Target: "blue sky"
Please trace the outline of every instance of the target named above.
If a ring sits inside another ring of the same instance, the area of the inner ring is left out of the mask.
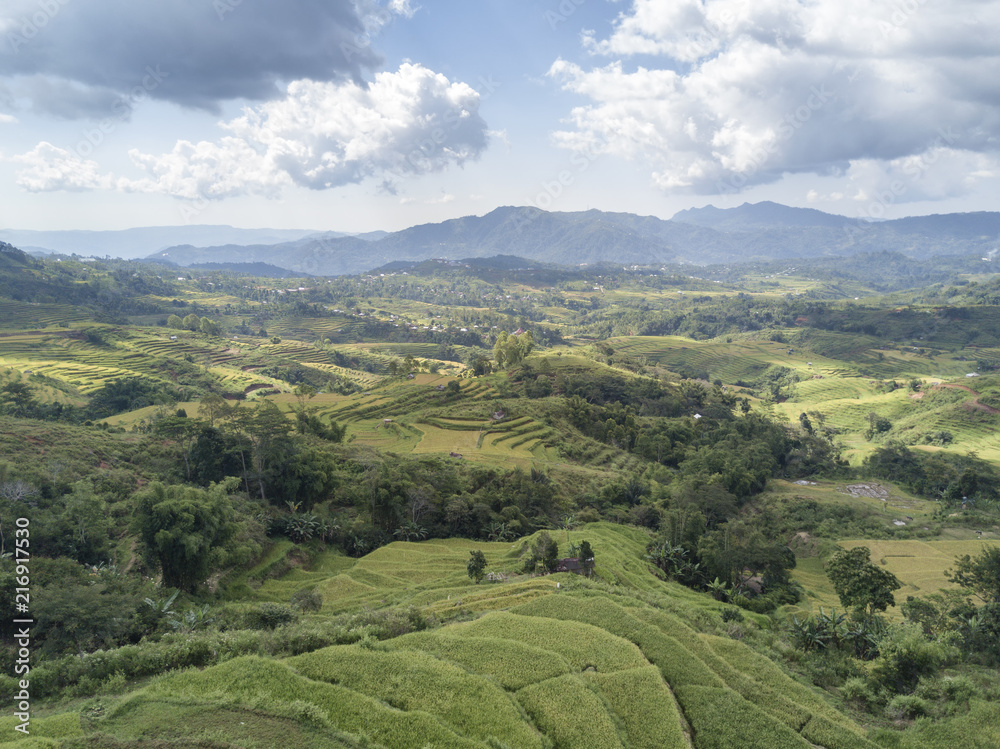
[[[393,229],[521,204],[561,211],[595,208],[668,217],[682,208],[769,200],[869,218],[996,208],[1000,180],[1000,79],[982,72],[999,69],[1000,3],[996,0],[894,0],[885,3],[778,0],[372,0],[179,0],[151,5],[120,0],[7,0],[0,10],[0,229],[113,229],[150,225],[206,224],[350,231]]]

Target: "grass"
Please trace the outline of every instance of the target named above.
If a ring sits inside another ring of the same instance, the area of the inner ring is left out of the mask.
[[[597,691],[624,725],[625,744],[636,749],[686,749],[689,745],[683,729],[678,707],[672,693],[654,666],[609,674],[587,672],[584,677]]]
[[[555,749],[624,749],[615,722],[604,703],[579,676],[567,675],[526,687],[518,692],[518,698],[540,729],[553,740]]]
[[[886,731],[876,732],[876,739],[886,738],[882,746],[894,746],[900,749],[924,749],[928,747],[962,747],[962,749],[994,749],[1000,745],[1000,707],[997,703],[978,700],[971,702],[969,713],[945,721],[936,723],[926,719],[919,720],[911,731],[901,735],[894,735]]]
[[[427,744],[470,749],[477,746],[477,742],[463,738],[428,712],[399,710],[349,688],[313,680],[299,674],[287,663],[255,657],[244,657],[199,672],[189,671],[157,681],[139,692],[132,699],[146,695],[220,700],[264,710],[298,711],[301,719],[321,725],[327,724],[347,733],[367,735],[377,742],[405,749],[423,749]],[[113,717],[129,707],[127,699],[117,707]]]
[[[871,559],[897,576],[904,586],[894,594],[900,602],[910,595],[926,595],[942,589],[957,587],[945,577],[946,571],[954,567],[955,557],[966,554],[975,556],[987,545],[1000,546],[1000,541],[908,541],[857,540],[840,542],[845,549],[864,545],[871,549]]]
[[[509,639],[489,637],[461,637],[443,632],[419,632],[406,635],[388,642],[387,646],[393,649],[424,651],[442,659],[458,664],[471,672],[495,679],[505,690],[516,691],[532,684],[569,673],[571,668],[567,660],[555,652]]]
[[[694,733],[696,749],[731,749],[736,746],[745,749],[809,749],[812,745],[792,729],[763,712],[730,689],[705,687],[692,685],[676,688],[676,693]]]
[[[91,720],[91,728],[95,730],[98,746],[112,748],[119,745],[115,741],[126,742],[141,737],[154,735],[161,741],[177,742],[181,746],[221,746],[238,746],[247,749],[269,749],[275,746],[293,746],[308,749],[351,749],[362,746],[355,738],[317,720],[319,715],[314,713],[310,721],[302,705],[285,708],[262,709],[258,706],[245,706],[221,700],[195,700],[188,697],[167,697],[144,695],[129,700],[109,717]]]
[[[21,748],[35,746],[41,747],[58,746],[59,740],[85,735],[81,725],[80,714],[76,712],[64,712],[46,717],[38,717],[33,713],[31,717],[28,736],[16,731],[15,727],[21,724],[20,720],[11,715],[0,717],[0,736],[4,737],[0,747],[11,746]]]
[[[538,617],[521,615],[504,612],[490,613],[472,623],[454,625],[451,630],[456,636],[471,637],[489,637],[512,640],[553,652],[563,657],[577,672],[592,668],[600,672],[617,671],[646,666],[647,662],[641,651],[632,643],[597,627],[579,622],[542,619]]]
[[[462,668],[421,652],[381,652],[354,646],[337,646],[289,659],[288,664],[299,673],[312,680],[344,686],[407,712],[420,711],[433,715],[461,735],[484,742],[493,737],[527,749],[543,746],[540,737],[523,722],[517,703],[498,685],[468,673]]]

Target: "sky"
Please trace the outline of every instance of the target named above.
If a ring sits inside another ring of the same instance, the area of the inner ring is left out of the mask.
[[[0,8],[0,228],[49,230],[204,224],[345,231],[394,230],[519,204],[555,211],[599,209],[668,217],[684,208],[771,200],[865,219],[1000,209],[1000,0],[229,0],[4,0]]]

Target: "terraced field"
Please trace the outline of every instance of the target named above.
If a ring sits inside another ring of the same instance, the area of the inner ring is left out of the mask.
[[[203,368],[228,390],[244,391],[262,383],[279,390],[291,390],[289,383],[255,374],[255,370],[277,359],[309,366],[357,383],[362,387],[373,388],[386,379],[382,375],[335,365],[328,351],[302,342],[292,341],[276,344],[208,337],[186,331],[132,328],[127,331],[107,326],[108,341],[89,340],[79,331],[10,334],[0,335],[0,367],[23,374],[38,374],[64,383],[84,395],[99,388],[111,379],[139,376],[169,384],[173,381],[160,366],[165,360],[183,360]],[[371,352],[365,356],[389,360],[385,355]]]
[[[897,576],[904,585],[896,594],[897,600],[902,601],[909,595],[924,595],[956,586],[947,580],[944,573],[954,567],[955,557],[967,554],[974,556],[980,553],[985,546],[1000,546],[1000,540],[980,541],[911,541],[907,540],[887,541],[882,540],[862,541],[844,541],[839,544],[845,548],[864,546],[870,547],[872,561],[881,565]]]
[[[70,305],[20,302],[0,299],[0,328],[7,330],[42,328],[53,326],[65,326],[90,321],[92,316],[86,309],[75,305]]]
[[[864,375],[841,361],[787,344],[768,341],[699,342],[677,337],[629,337],[608,341],[618,350],[665,367],[695,367],[730,385],[738,380],[753,380],[773,364],[794,370],[801,379],[790,390],[788,400],[773,404],[774,413],[794,424],[802,412],[819,411],[828,425],[840,431],[848,460],[858,465],[880,442],[866,442],[862,436],[868,425],[871,412],[891,420],[894,427],[884,438],[900,439],[923,450],[945,449],[963,453],[971,449],[987,460],[1000,460],[1000,415],[978,404],[976,392],[966,386],[988,381],[964,378],[971,364],[951,356],[931,358],[907,352],[870,350],[863,356],[855,349],[840,352],[845,356],[865,359],[864,368],[882,370],[886,379],[894,379],[902,385],[914,377],[922,382],[922,394],[914,395],[903,387],[891,392],[882,392],[879,379]],[[837,343],[860,345],[849,336],[810,332],[828,350],[837,351]],[[927,444],[939,432],[950,432],[953,442],[937,447]],[[967,389],[967,393],[956,392],[955,388]]]
[[[521,544],[494,544],[459,540],[394,543],[356,561],[324,555],[311,571],[295,570],[279,580],[269,580],[255,593],[260,600],[285,600],[292,591],[311,586],[324,596],[323,616],[385,604],[413,605],[447,624],[384,641],[332,646],[277,661],[245,655],[211,667],[165,674],[124,697],[102,697],[102,709],[81,722],[76,705],[38,721],[37,746],[56,746],[58,739],[95,733],[121,742],[137,737],[212,739],[249,747],[275,747],[279,733],[296,746],[357,747],[366,739],[391,749],[458,748],[710,749],[757,747],[772,749],[875,749],[866,732],[819,693],[793,679],[777,665],[737,640],[717,635],[719,605],[708,597],[655,579],[648,571],[642,556],[647,537],[643,531],[607,524],[593,524],[554,538],[561,543],[588,539],[596,550],[598,582],[563,574],[532,578],[513,574]],[[986,747],[1000,739],[1000,706],[973,700],[969,713],[934,725],[934,741],[976,736],[972,742],[936,745]],[[505,582],[471,584],[464,570],[470,549],[484,550],[491,571],[512,573]],[[900,748],[920,749],[926,730],[899,733]],[[284,546],[261,563],[265,569],[290,551]]]

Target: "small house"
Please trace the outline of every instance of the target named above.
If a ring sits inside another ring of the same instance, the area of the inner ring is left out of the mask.
[[[566,558],[558,560],[556,572],[572,572],[576,574],[585,574],[584,566],[578,558]]]

